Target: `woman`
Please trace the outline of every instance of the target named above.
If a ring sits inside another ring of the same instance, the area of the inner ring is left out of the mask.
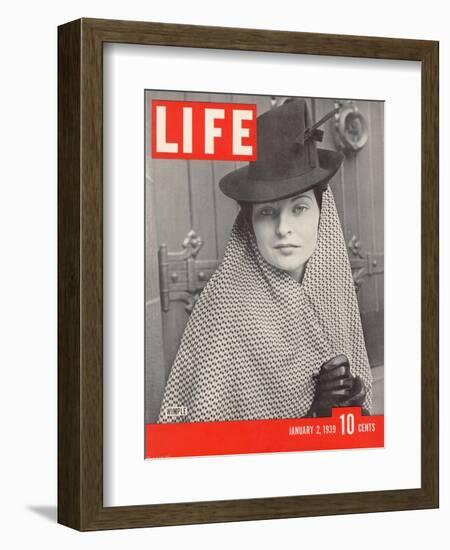
[[[372,382],[349,261],[332,193],[326,184],[340,167],[343,157],[339,152],[316,148],[315,141],[321,139],[320,123],[311,126],[306,102],[298,98],[263,114],[257,119],[258,157],[256,161],[225,176],[220,183],[221,190],[240,204],[241,208],[234,224],[223,260],[199,297],[185,330],[165,391],[159,422],[189,422],[329,416],[332,406],[360,406],[370,412]]]

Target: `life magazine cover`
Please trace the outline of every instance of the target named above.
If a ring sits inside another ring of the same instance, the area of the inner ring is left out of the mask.
[[[354,99],[257,96],[147,90],[145,94],[145,458],[156,458],[378,447],[384,446],[384,102]]]

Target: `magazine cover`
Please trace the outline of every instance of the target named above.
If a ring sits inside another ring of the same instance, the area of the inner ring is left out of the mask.
[[[153,458],[384,447],[384,102],[357,99],[259,96],[147,90],[145,94],[145,458]]]

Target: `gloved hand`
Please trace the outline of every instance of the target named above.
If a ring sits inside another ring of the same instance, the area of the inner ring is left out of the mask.
[[[337,356],[323,364],[316,379],[316,385],[314,401],[307,416],[327,417],[331,415],[331,409],[334,407],[339,407],[362,406],[366,396],[366,392],[363,382],[360,377],[351,375],[349,362],[347,357],[343,354]]]

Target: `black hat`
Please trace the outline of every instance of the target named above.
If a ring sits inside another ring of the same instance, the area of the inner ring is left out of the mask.
[[[317,124],[312,126],[306,101],[303,99],[287,100],[281,107],[271,109],[257,118],[257,160],[224,176],[219,183],[220,188],[224,194],[238,201],[253,202],[264,202],[282,199],[310,189],[317,185],[326,183],[338,170],[344,157],[340,152],[324,149],[317,149],[315,140],[321,140],[321,131],[316,128],[330,116],[325,117]]]

